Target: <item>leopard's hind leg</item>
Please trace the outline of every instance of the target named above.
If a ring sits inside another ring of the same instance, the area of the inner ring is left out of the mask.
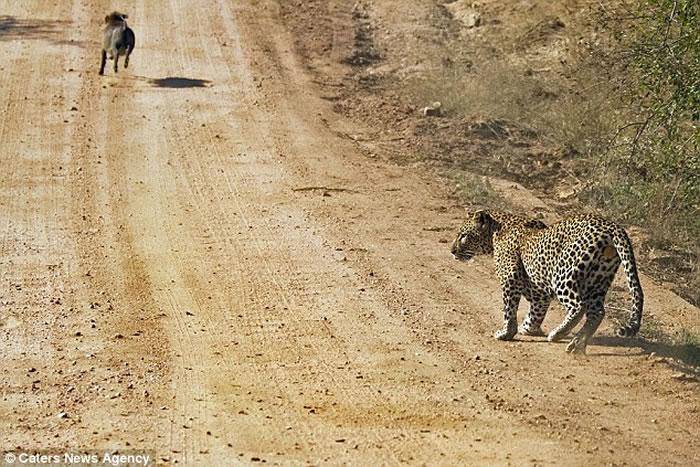
[[[566,351],[570,353],[585,353],[586,347],[589,340],[597,330],[605,314],[603,303],[603,299],[601,298],[586,303],[586,320],[583,326],[575,335],[566,347]]]
[[[581,284],[579,280],[579,275],[575,272],[570,272],[559,280],[555,288],[557,297],[560,302],[567,310],[567,314],[563,322],[556,328],[549,333],[548,338],[550,342],[559,340],[567,335],[580,321],[583,317],[585,312],[585,308],[581,292]]]
[[[568,312],[563,322],[556,328],[549,333],[547,340],[551,342],[557,341],[568,335],[575,326],[580,322],[583,317],[585,312],[583,304],[579,302],[573,303],[567,306]]]
[[[604,264],[602,268],[596,268],[587,278],[586,282],[588,285],[585,291],[586,295],[584,304],[586,320],[582,327],[571,340],[567,346],[566,351],[570,353],[584,353],[589,340],[597,330],[605,314],[604,303],[605,297],[613,279],[619,263],[614,259]]]

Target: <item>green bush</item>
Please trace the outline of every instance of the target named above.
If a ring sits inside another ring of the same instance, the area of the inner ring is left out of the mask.
[[[603,25],[617,39],[602,62],[608,69],[611,81],[617,81],[622,104],[619,110],[623,116],[622,122],[610,139],[610,144],[597,161],[593,183],[585,194],[586,198],[627,221],[644,224],[652,228],[655,240],[677,244],[697,250],[700,232],[700,50],[700,4],[697,0],[640,0],[612,12],[607,11]]]

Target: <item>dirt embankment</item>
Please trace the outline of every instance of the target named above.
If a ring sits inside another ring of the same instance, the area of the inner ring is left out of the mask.
[[[373,464],[695,464],[700,454],[692,440],[698,424],[698,385],[679,347],[642,339],[623,341],[611,338],[608,321],[584,358],[571,359],[561,346],[530,338],[501,344],[490,337],[499,322],[499,293],[487,259],[466,266],[451,260],[447,246],[464,213],[460,201],[432,171],[385,162],[393,135],[382,136],[332,110],[340,102],[331,91],[350,87],[352,61],[376,61],[376,52],[364,52],[378,32],[343,2],[298,2],[298,14],[323,13],[323,35],[316,37],[317,22],[307,22],[310,44],[329,42],[326,60],[308,70],[309,54],[298,55],[287,27],[290,12],[271,1],[128,1],[121,5],[138,37],[128,70],[97,76],[100,20],[110,5],[88,0],[70,3],[9,2],[0,20],[0,101],[4,105],[0,127],[0,353],[0,449],[16,451],[150,451],[160,464],[198,465],[344,463]],[[649,315],[697,327],[697,309],[645,279]],[[561,311],[553,309],[545,327],[561,319]],[[529,191],[505,187],[532,201]]]
[[[281,3],[289,28],[295,31],[296,45],[336,112],[366,125],[362,134],[344,135],[356,141],[366,154],[390,158],[393,162],[436,168],[464,201],[477,205],[490,205],[532,214],[532,204],[519,202],[501,187],[513,181],[547,202],[535,210],[539,215],[572,213],[592,209],[587,201],[595,181],[591,172],[606,164],[601,156],[603,136],[612,133],[607,114],[614,104],[599,79],[590,76],[597,71],[591,64],[590,51],[606,39],[595,19],[598,2],[576,1],[542,3],[489,1],[476,3],[460,0],[448,2],[430,0],[407,3],[388,1],[375,2],[307,2],[297,7]],[[631,220],[631,227],[642,269],[697,306],[697,253],[687,243],[680,246]],[[440,108],[427,119],[424,112],[438,101]]]

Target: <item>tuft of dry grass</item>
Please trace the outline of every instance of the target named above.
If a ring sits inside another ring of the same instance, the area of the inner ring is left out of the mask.
[[[456,186],[459,197],[468,204],[499,209],[509,209],[509,204],[492,186],[487,177],[477,175],[464,172],[462,172],[455,177],[457,182]]]
[[[568,83],[550,71],[532,70],[525,66],[504,61],[494,61],[482,65],[478,68],[453,66],[435,70],[425,75],[414,78],[407,83],[407,88],[417,102],[428,102],[439,101],[447,115],[458,116],[481,115],[493,120],[504,120],[522,128],[528,128],[536,133],[541,143],[560,146],[570,153],[588,155],[601,151],[607,141],[603,135],[609,135],[617,125],[616,117],[609,111],[612,106],[609,90],[604,82],[594,82],[590,74],[586,79],[581,70],[579,80],[589,82],[584,89],[570,88]]]

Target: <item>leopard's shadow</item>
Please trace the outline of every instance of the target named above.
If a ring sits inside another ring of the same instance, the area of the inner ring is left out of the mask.
[[[700,346],[694,343],[673,343],[654,340],[649,340],[643,337],[633,337],[633,338],[613,336],[598,336],[593,338],[589,341],[589,345],[596,345],[613,347],[642,348],[641,354],[649,355],[653,353],[658,357],[666,358],[670,359],[669,364],[673,367],[684,373],[696,376],[700,375]],[[596,353],[595,356],[608,356],[613,354],[607,353]]]
[[[588,342],[587,353],[588,357],[624,357],[654,354],[657,357],[668,359],[666,363],[674,369],[692,377],[700,380],[700,345],[693,343],[673,343],[656,340],[650,340],[643,337],[635,337],[631,338],[614,336],[595,336]],[[594,346],[632,348],[640,349],[639,352],[622,354],[611,352],[599,352],[593,349]],[[515,339],[516,341],[531,344],[552,344],[545,339],[536,339]],[[566,345],[571,337],[571,335],[554,344]]]

